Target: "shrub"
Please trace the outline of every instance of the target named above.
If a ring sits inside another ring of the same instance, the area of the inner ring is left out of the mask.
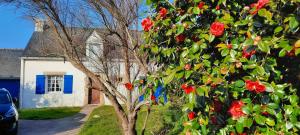
[[[300,0],[197,0],[176,0],[172,3],[165,0],[146,0],[151,6],[151,16],[144,19],[142,25],[145,31],[144,35],[146,44],[142,46],[143,51],[149,55],[148,59],[156,62],[161,72],[157,74],[149,76],[150,80],[159,79],[167,87],[173,91],[181,91],[185,102],[182,109],[186,114],[184,118],[184,133],[189,134],[291,134],[299,134],[300,123],[299,99],[296,89],[290,84],[285,82],[283,78],[285,67],[278,64],[278,60],[287,60],[292,57],[296,58],[300,51],[299,29],[300,15]]]

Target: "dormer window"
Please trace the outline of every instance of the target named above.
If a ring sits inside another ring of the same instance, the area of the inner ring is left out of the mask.
[[[101,46],[102,48],[101,44],[97,43],[88,43],[86,53],[87,58],[90,59],[97,59],[102,56],[102,50]]]

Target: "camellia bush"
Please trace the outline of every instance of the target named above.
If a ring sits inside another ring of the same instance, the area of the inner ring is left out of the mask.
[[[142,47],[143,52],[148,54],[148,59],[155,62],[160,72],[150,75],[148,81],[159,80],[169,92],[181,92],[185,102],[182,108],[185,114],[182,119],[183,135],[199,134],[244,135],[248,134],[267,135],[287,135],[300,133],[300,116],[299,97],[296,89],[290,83],[284,82],[284,65],[277,64],[279,59],[297,58],[300,51],[300,0],[177,0],[173,1],[159,0],[147,0],[151,10],[151,15],[141,21],[144,31],[145,43]]]

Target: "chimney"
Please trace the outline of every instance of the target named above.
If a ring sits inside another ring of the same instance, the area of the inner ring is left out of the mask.
[[[35,31],[38,32],[43,32],[44,30],[45,21],[41,19],[34,18],[35,26]]]

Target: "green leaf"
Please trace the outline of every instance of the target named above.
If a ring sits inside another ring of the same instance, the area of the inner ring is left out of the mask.
[[[258,47],[262,52],[270,53],[270,48],[268,43],[266,42],[259,42]]]
[[[235,87],[239,87],[240,88],[244,87],[245,84],[244,81],[240,80],[237,80],[234,84]]]
[[[180,25],[178,25],[177,30],[176,36],[177,35],[178,35],[184,32],[184,26]]]
[[[296,106],[298,104],[299,98],[297,95],[291,95],[289,98],[290,101],[292,105]]]
[[[168,84],[174,79],[176,72],[174,72],[172,73],[166,77],[164,79],[164,84]]]
[[[289,22],[289,27],[293,30],[297,28],[299,24],[299,23],[295,17],[290,17]]]
[[[275,34],[280,32],[284,29],[280,26],[279,26],[275,28],[274,32]]]
[[[160,51],[159,50],[158,46],[155,46],[151,47],[151,52],[155,54],[156,54]]]
[[[298,56],[300,53],[300,48],[297,48],[295,51],[295,55]]]
[[[238,133],[242,133],[244,129],[244,124],[241,122],[237,121],[235,126]]]
[[[195,53],[199,50],[200,46],[198,43],[194,43],[192,46],[192,52]]]
[[[176,76],[177,79],[181,79],[184,75],[184,71],[177,73]]]
[[[267,118],[266,120],[266,124],[268,124],[270,126],[274,126],[275,125],[275,121],[273,119]]]
[[[152,3],[152,0],[146,0],[146,4],[149,5],[153,4]]]
[[[260,9],[258,13],[259,16],[265,17],[268,21],[272,21],[272,13],[264,8],[262,9]]]
[[[209,42],[212,42],[215,38],[215,36],[211,34],[209,36]]]
[[[273,109],[277,109],[279,106],[275,103],[270,103],[266,105],[268,106],[268,107]]]
[[[254,121],[250,118],[246,118],[244,122],[244,127],[250,128],[252,126],[253,122]]]
[[[172,35],[173,31],[174,30],[170,29],[166,32],[166,36],[168,36]]]
[[[249,107],[248,106],[244,106],[242,109],[242,112],[246,114],[250,114],[250,112],[251,112]]]
[[[253,110],[253,111],[257,112],[261,112],[261,106],[259,105],[254,105]]]
[[[266,118],[265,117],[260,115],[256,115],[254,118],[256,122],[257,123],[261,125],[264,125],[265,123]]]
[[[284,57],[286,55],[286,51],[287,50],[283,49],[279,52],[279,57]]]
[[[200,15],[200,11],[199,7],[194,7],[193,9],[193,13],[198,15],[199,13]]]

